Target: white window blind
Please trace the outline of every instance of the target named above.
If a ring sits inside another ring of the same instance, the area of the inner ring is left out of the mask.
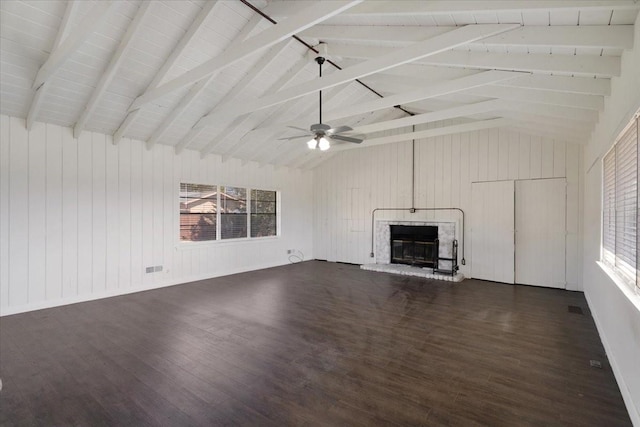
[[[602,244],[603,248],[602,259],[608,265],[627,283],[640,286],[638,270],[639,263],[638,244],[639,240],[638,231],[638,202],[639,198],[638,179],[638,120],[637,116],[620,136],[612,149],[603,159],[603,233]]]

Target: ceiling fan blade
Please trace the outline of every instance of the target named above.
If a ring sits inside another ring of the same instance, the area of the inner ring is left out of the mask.
[[[298,130],[305,132],[309,132],[309,130],[294,126],[288,126],[286,127]]]
[[[294,136],[282,138],[278,138],[277,140],[292,140],[302,138],[306,138],[308,139],[313,136],[311,135],[296,135],[298,136]]]
[[[339,126],[331,129],[329,129],[325,132],[330,135],[346,132],[351,131],[354,129],[348,126]]]
[[[334,139],[340,141],[355,143],[359,144],[359,143],[363,142],[363,139],[362,139],[351,137],[333,134],[329,138]]]

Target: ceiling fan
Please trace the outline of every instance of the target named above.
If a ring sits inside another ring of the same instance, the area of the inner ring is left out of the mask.
[[[340,126],[333,128],[326,124],[322,123],[322,90],[319,91],[319,123],[312,124],[309,130],[293,126],[287,127],[305,132],[307,134],[283,138],[279,140],[289,140],[312,137],[306,144],[311,149],[319,148],[320,150],[324,151],[330,148],[331,142],[340,142],[361,143],[363,139],[340,134],[354,130],[348,126]],[[314,59],[319,64],[319,76],[322,77],[322,66],[326,59],[324,56],[319,56]]]

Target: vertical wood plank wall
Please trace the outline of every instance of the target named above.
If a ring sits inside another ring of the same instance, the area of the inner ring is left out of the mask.
[[[573,290],[581,290],[581,190],[582,146],[503,129],[484,130],[417,140],[415,146],[415,207],[460,207],[466,214],[466,266],[461,266],[461,272],[470,278],[472,258],[471,253],[471,182],[567,177],[567,288]],[[341,151],[314,169],[314,256],[319,259],[360,264],[374,262],[369,256],[371,244],[371,213],[374,208],[411,207],[411,168],[412,145],[410,141],[361,149]],[[426,212],[379,212],[375,219],[430,220],[459,221],[459,214]],[[431,126],[442,126],[452,122],[446,121]]]
[[[172,147],[157,145],[149,152],[142,141],[124,139],[117,147],[111,143],[111,137],[99,133],[83,132],[79,139],[73,139],[71,128],[39,123],[28,133],[22,120],[0,115],[0,315],[96,298],[288,263],[286,249],[299,249],[307,259],[312,258],[312,173],[241,164],[234,159],[223,163],[216,155],[201,160],[198,152],[186,150],[178,157]],[[241,186],[281,191],[281,237],[231,242],[179,244],[179,185],[180,181]],[[145,274],[145,267],[163,265],[163,272]]]

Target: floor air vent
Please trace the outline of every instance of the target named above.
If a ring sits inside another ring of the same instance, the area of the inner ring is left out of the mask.
[[[568,312],[582,315],[584,314],[582,308],[578,306],[569,305],[568,308]]]

